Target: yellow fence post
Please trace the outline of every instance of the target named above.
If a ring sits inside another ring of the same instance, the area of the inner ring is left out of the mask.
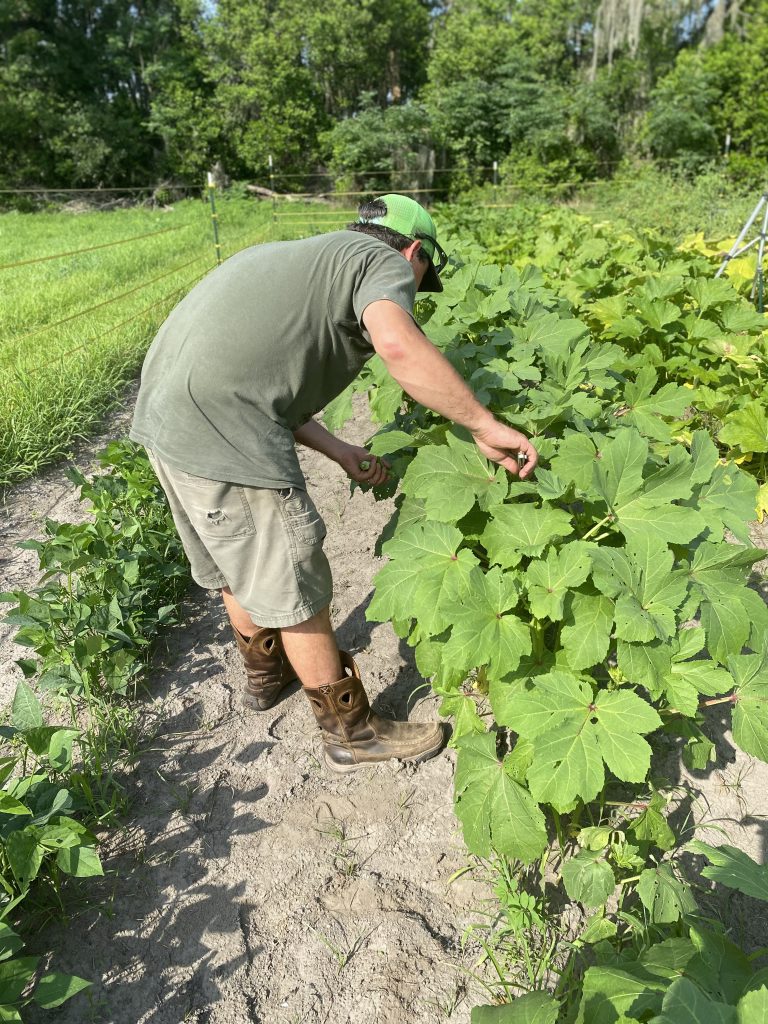
[[[215,182],[213,174],[209,171],[207,175],[207,189],[211,215],[211,219],[213,230],[214,245],[216,257],[217,265],[222,264],[221,249],[218,227],[218,215],[216,211],[215,200]]]

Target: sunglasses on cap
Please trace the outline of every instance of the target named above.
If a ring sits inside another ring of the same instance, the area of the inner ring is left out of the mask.
[[[430,243],[433,248],[433,253],[430,258],[437,273],[440,274],[447,264],[449,258],[447,254],[434,237],[423,233],[416,233],[414,237]]]

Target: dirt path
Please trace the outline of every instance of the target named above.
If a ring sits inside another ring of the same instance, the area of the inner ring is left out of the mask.
[[[134,803],[125,829],[109,839],[103,853],[108,876],[87,890],[104,901],[103,912],[89,909],[47,937],[59,951],[54,966],[97,980],[91,1009],[82,997],[58,1011],[57,1022],[76,1024],[89,1020],[129,1024],[247,1024],[323,1024],[467,1022],[473,999],[466,997],[465,973],[476,950],[461,951],[460,936],[489,890],[466,876],[448,887],[448,878],[468,860],[452,811],[453,754],[447,753],[417,768],[391,763],[338,780],[321,767],[319,735],[299,688],[263,715],[240,707],[241,668],[220,607],[199,589],[189,602],[187,626],[175,630],[153,680],[155,703],[147,712],[148,727],[157,731],[135,774],[125,781]],[[334,616],[340,644],[354,654],[378,708],[423,721],[436,717],[437,703],[421,685],[409,651],[388,627],[369,624],[364,615],[377,562],[372,553],[375,540],[391,509],[358,492],[351,500],[344,473],[322,457],[309,451],[303,459],[310,489],[329,526],[326,549],[335,572]],[[62,472],[52,472],[17,489],[5,510],[4,545],[34,533],[46,516],[65,519],[83,515]],[[36,576],[30,552],[10,553],[8,580],[15,586],[33,586]],[[11,659],[20,655],[6,635],[0,654],[7,695],[19,674]],[[361,441],[371,430],[362,414],[347,428],[348,439]],[[110,435],[123,435],[126,416],[113,422]]]
[[[81,997],[56,1014],[61,1024],[95,1021],[116,1024],[372,1024],[468,1023],[471,1005],[485,1000],[478,985],[468,994],[466,978],[477,948],[461,949],[461,936],[490,892],[467,874],[449,886],[450,876],[468,861],[452,810],[453,753],[448,752],[417,768],[389,764],[338,780],[320,767],[319,738],[302,694],[295,689],[271,711],[260,715],[239,706],[242,672],[220,607],[200,590],[189,601],[187,625],[173,631],[152,683],[156,701],[146,708],[147,729],[153,738],[135,773],[124,781],[134,804],[125,829],[109,838],[103,854],[108,876],[87,890],[103,907],[87,910],[46,936],[58,951],[54,967],[96,980],[91,1006]],[[302,457],[310,488],[328,526],[327,550],[335,573],[334,617],[340,644],[354,654],[379,708],[422,721],[436,716],[436,702],[421,686],[410,651],[388,627],[369,624],[364,615],[377,565],[372,546],[391,509],[358,492],[350,501],[347,481],[336,466],[311,451]],[[724,726],[719,729],[718,764],[708,773],[679,772],[678,780],[690,789],[677,814],[682,828],[689,813],[726,831],[701,835],[716,844],[728,840],[763,861],[768,847],[768,767],[734,750]],[[58,469],[16,489],[0,515],[0,533],[6,558],[3,586],[29,587],[36,582],[34,553],[13,551],[12,543],[38,532],[46,516],[69,520],[83,515],[70,484]],[[768,943],[767,922],[740,917],[738,898],[722,911],[734,915],[735,936],[754,946]],[[7,700],[19,675],[7,626],[0,631],[0,691]],[[83,451],[78,463],[87,469],[108,437],[124,436],[129,411],[114,418],[107,435]],[[346,438],[360,442],[370,430],[362,412],[346,429]],[[666,767],[679,761],[670,748]],[[754,541],[767,546],[763,528]],[[52,1019],[42,1013],[31,1024]]]

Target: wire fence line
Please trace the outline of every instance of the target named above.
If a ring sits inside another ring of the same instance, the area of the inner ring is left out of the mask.
[[[173,296],[184,293],[207,273],[210,268],[206,268],[202,273],[198,274],[177,288],[172,290],[131,316],[102,331],[98,337],[90,339],[53,357],[55,361],[63,360],[70,355],[96,344],[105,336],[112,333],[144,315],[151,310],[165,302]],[[50,367],[50,362],[43,364],[39,364],[22,370],[19,366],[15,367],[15,372],[22,374],[34,374]]]
[[[341,199],[372,195],[369,191],[287,193],[273,196],[272,218],[261,231],[244,233],[225,244],[231,255],[238,251],[237,246],[244,241],[246,246],[265,240],[264,235],[271,235],[279,221],[285,221],[293,229],[317,226],[331,226],[337,222],[356,215],[356,209],[321,209],[316,212],[281,210],[280,206],[286,201],[306,199]],[[29,340],[83,318],[127,299],[206,258],[204,253],[174,266],[127,290],[51,323],[40,326],[17,337],[7,339],[16,347]],[[0,271],[61,259],[133,243],[188,228],[190,224],[173,226],[114,241],[12,262],[0,265]],[[106,193],[147,191],[151,186],[129,186],[98,189],[33,187],[16,189],[0,189],[0,193]],[[159,305],[169,296],[183,291],[182,287],[153,302],[144,309],[102,332],[107,335]],[[447,191],[441,188],[403,189],[404,194],[417,195],[429,195]],[[174,185],[164,187],[203,191],[207,186]],[[88,346],[92,342],[84,342],[61,354],[57,359]],[[23,368],[23,372],[38,372],[42,366],[29,369]],[[447,172],[455,168],[435,168],[434,171]],[[17,364],[17,369],[22,372],[22,367]]]
[[[160,281],[204,259],[211,259],[211,253],[207,252],[174,267],[118,295],[14,339],[17,344],[55,328],[74,321],[145,290]],[[59,361],[96,343],[103,337],[116,331],[164,303],[172,297],[184,293],[211,270],[217,264],[213,264],[178,287],[173,289],[132,315],[100,332],[99,338],[92,338],[53,356],[52,361]],[[227,248],[232,250],[229,255],[235,255],[241,243],[245,242],[244,248],[263,239],[259,237],[272,231],[272,222],[267,222],[260,230],[243,232],[227,243]],[[11,371],[21,376],[38,373],[50,366],[50,361],[29,367],[17,362]],[[190,225],[181,225],[114,243],[108,243],[103,247],[141,239]],[[97,246],[82,250],[75,250],[71,253],[59,254],[45,258],[53,258],[102,247]]]
[[[285,193],[272,195],[272,217],[261,231],[244,233],[224,244],[233,256],[240,242],[245,241],[245,247],[265,240],[264,235],[272,235],[277,224],[283,221],[292,228],[331,226],[356,215],[356,209],[321,209],[312,212],[279,209],[288,201],[316,199],[339,200],[372,195],[370,190]],[[127,290],[84,309],[9,340],[17,346],[31,339],[123,301],[206,258],[208,254],[204,253],[174,266]],[[35,264],[129,244],[188,228],[190,224],[172,226],[132,237],[0,265],[0,271]],[[168,185],[113,187],[100,189],[35,187],[15,189],[0,189],[0,193],[75,193],[88,194],[125,192],[132,193],[163,188],[202,191],[209,185]],[[171,291],[134,314],[102,332],[101,336],[112,333],[155,308],[171,296],[183,291],[207,272],[208,268],[185,285]],[[499,185],[504,192],[531,192],[606,183],[605,179],[590,181],[578,181],[528,186]],[[403,195],[436,195],[446,193],[447,188],[429,188],[402,189]],[[92,339],[67,350],[54,358],[61,359],[92,344]],[[516,205],[512,203],[479,203],[480,208],[503,208]],[[420,173],[449,173],[460,169],[447,167],[428,169]],[[17,363],[16,370],[26,373],[40,372],[43,366],[22,369]],[[477,167],[472,170],[497,170],[495,165],[491,167]],[[392,175],[415,173],[391,171]],[[380,172],[357,172],[361,174]]]
[[[14,262],[0,265],[0,271],[77,255],[115,246],[131,243],[140,240],[181,230],[190,225],[178,225],[124,239],[122,239],[69,251]]]
[[[73,194],[129,193],[134,192],[188,190],[192,191],[203,189],[205,185],[157,184],[142,186],[110,187],[95,186],[91,187],[50,187],[42,186],[11,188],[0,188],[0,194]]]
[[[164,278],[206,258],[207,253],[198,256],[191,260],[172,268],[153,278],[127,291],[112,297],[86,309],[54,322],[43,326],[18,338],[9,339],[18,344],[60,326],[80,318],[132,295]]]

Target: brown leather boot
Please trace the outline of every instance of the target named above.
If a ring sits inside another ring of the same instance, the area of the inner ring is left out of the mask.
[[[423,724],[393,721],[381,717],[371,710],[356,664],[348,653],[339,651],[345,677],[328,685],[304,690],[322,731],[326,765],[334,772],[344,773],[392,758],[403,760],[424,761],[437,754],[444,744],[444,733],[440,723]]]
[[[245,691],[242,698],[242,703],[252,709],[261,711],[269,709],[275,702],[280,692],[288,685],[296,680],[296,675],[284,654],[279,631],[271,628],[259,628],[253,636],[249,638],[240,633],[233,625],[232,629],[245,666],[247,679]]]

